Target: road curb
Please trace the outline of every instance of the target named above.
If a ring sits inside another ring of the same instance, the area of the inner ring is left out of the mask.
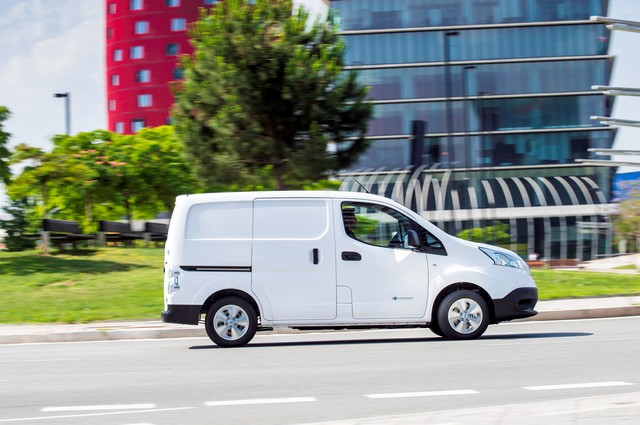
[[[58,332],[26,334],[18,334],[0,335],[0,345],[7,344],[40,343],[83,342],[129,340],[152,339],[183,338],[202,337],[207,337],[204,327],[194,327],[192,328],[180,328],[174,329],[170,328],[156,329],[112,329],[90,330],[83,330],[68,332]]]
[[[621,317],[636,316],[640,316],[640,305],[630,306],[604,308],[599,308],[572,310],[552,311],[543,311],[530,318],[526,320],[529,321],[569,320],[579,319],[600,318]]]
[[[127,340],[207,337],[206,332],[203,326],[166,325],[155,322],[146,322],[137,326],[124,322],[98,327],[94,324],[92,328],[69,331],[62,330],[64,325],[60,325],[60,331],[56,330],[56,326],[44,326],[34,332],[20,332],[20,326],[13,327],[12,331],[0,335],[0,345],[13,344],[36,343],[85,342]],[[640,316],[640,305],[631,306],[550,311],[543,311],[531,318],[521,321],[540,321],[619,317]],[[278,329],[272,332],[278,333]]]

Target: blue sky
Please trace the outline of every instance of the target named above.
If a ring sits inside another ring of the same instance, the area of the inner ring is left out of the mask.
[[[53,98],[55,92],[71,92],[71,128],[73,133],[106,128],[106,96],[104,66],[104,0],[0,0],[0,105],[7,106],[12,112],[12,116],[5,124],[5,130],[11,133],[10,146],[22,143],[49,149],[51,136],[65,131],[64,99]],[[611,85],[640,87],[640,34],[615,31],[611,33],[612,40],[611,53],[617,55]],[[640,21],[640,0],[610,0],[609,17]],[[640,120],[640,97],[617,98],[612,117]],[[640,149],[640,129],[620,128],[614,148]]]

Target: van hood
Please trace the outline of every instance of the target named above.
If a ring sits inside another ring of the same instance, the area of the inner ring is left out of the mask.
[[[453,238],[460,244],[469,248],[478,250],[482,248],[490,250],[493,250],[507,254],[516,258],[517,259],[521,259],[524,264],[527,264],[518,254],[508,249],[498,246],[486,243],[479,243],[466,240],[456,237]]]

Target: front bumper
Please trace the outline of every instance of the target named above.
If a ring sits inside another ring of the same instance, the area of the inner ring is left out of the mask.
[[[170,305],[167,306],[167,310],[163,311],[161,315],[162,321],[166,323],[174,323],[181,324],[198,325],[200,317],[201,306],[195,305]]]
[[[538,291],[536,287],[520,288],[516,289],[503,298],[493,300],[495,323],[511,320],[524,318],[533,316],[537,314],[534,308],[538,300]]]

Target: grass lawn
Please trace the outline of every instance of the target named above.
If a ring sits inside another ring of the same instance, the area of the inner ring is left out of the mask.
[[[539,289],[539,295],[541,299],[575,298],[580,297],[613,296],[611,295],[635,295],[640,294],[640,273],[635,275],[584,271],[568,271],[544,269],[532,269],[532,275]]]
[[[108,320],[145,319],[159,319],[163,306],[163,278],[162,267],[164,250],[160,248],[112,248],[87,250],[77,255],[59,254],[44,256],[35,251],[13,253],[0,251],[0,273],[2,284],[2,304],[0,308],[0,323],[54,322],[77,323]]]
[[[629,270],[633,270],[637,268],[636,266],[632,264],[633,265],[627,265],[623,266],[615,267],[615,269]]]
[[[46,257],[35,251],[13,253],[0,251],[0,271],[2,290],[2,303],[0,307],[0,323],[27,323],[50,322],[75,323],[110,320],[159,319],[163,306],[163,249],[157,248],[110,248],[83,251],[76,255],[55,253]],[[640,294],[640,275],[631,275],[576,271],[533,270],[533,276],[538,286],[541,299]]]

